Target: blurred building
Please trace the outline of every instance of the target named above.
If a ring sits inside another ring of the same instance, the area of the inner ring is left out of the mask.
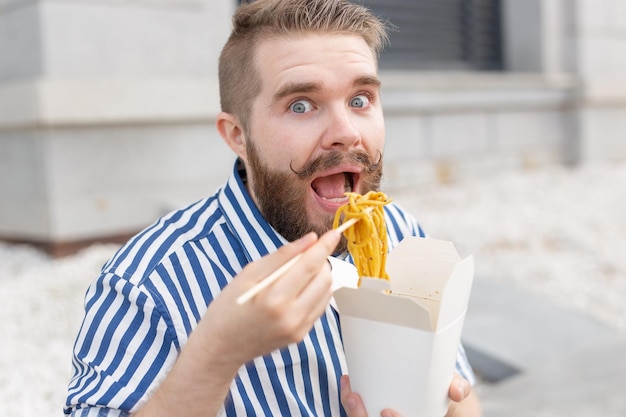
[[[119,240],[144,227],[166,212],[212,193],[228,176],[234,157],[214,130],[214,118],[219,108],[216,74],[218,54],[229,32],[231,15],[238,0],[0,0],[0,239],[35,243],[58,255],[95,240]],[[575,163],[626,158],[626,141],[620,139],[626,122],[626,2],[618,0],[362,0],[366,5],[395,25],[391,44],[380,59],[387,133],[385,186],[388,190],[432,181],[449,181],[468,175],[490,175],[498,172],[557,163]]]

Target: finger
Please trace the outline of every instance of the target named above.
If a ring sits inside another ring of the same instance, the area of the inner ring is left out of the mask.
[[[470,383],[464,378],[457,374],[455,374],[451,383],[448,394],[450,399],[455,402],[460,402],[464,400],[470,393],[472,389]]]
[[[381,417],[403,417],[399,413],[391,409],[385,409],[381,411]]]
[[[331,284],[331,280],[329,269],[326,269],[327,274],[319,274],[327,264],[327,257],[332,254],[341,236],[337,231],[331,230],[320,237],[316,242],[306,249],[301,258],[290,270],[285,273],[285,278],[278,281],[274,284],[274,295],[282,297],[286,299],[294,300],[304,292],[318,278],[325,278],[322,283],[322,291],[326,286]]]
[[[306,287],[298,294],[294,304],[295,307],[305,315],[304,321],[313,324],[319,317],[323,315],[328,306],[330,300],[332,296],[332,280],[329,267],[325,267]]]
[[[315,233],[309,233],[299,239],[284,245],[275,252],[265,256],[259,260],[248,264],[244,269],[244,273],[239,275],[237,280],[232,281],[242,283],[245,281],[245,286],[250,287],[263,279],[286,263],[298,254],[304,251],[317,241],[317,237]]]
[[[341,402],[349,417],[367,417],[368,415],[361,397],[357,394],[352,392],[348,375],[342,375],[340,382],[341,389],[340,394]],[[383,409],[381,412],[381,417],[402,417],[399,413],[391,409]]]
[[[348,375],[343,375],[340,380],[340,396],[342,404],[347,413],[349,417],[367,417],[368,415],[364,405],[361,398],[358,394],[352,392]]]

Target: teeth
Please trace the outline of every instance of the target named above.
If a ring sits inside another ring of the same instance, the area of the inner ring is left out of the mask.
[[[347,199],[346,197],[334,198],[326,198],[322,197],[322,199],[326,201],[338,203],[346,201]]]

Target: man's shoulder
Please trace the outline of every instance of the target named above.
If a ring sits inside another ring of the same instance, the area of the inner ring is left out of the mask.
[[[158,266],[168,259],[171,255],[187,245],[210,236],[215,230],[225,223],[224,216],[220,209],[216,196],[212,196],[166,214],[137,234],[121,247],[103,268],[102,272],[112,273],[138,284]]]
[[[397,204],[392,202],[384,207],[386,216],[387,229],[394,245],[407,236],[416,236],[425,237],[425,234],[415,217],[410,213]]]
[[[388,221],[392,221],[398,223],[412,224],[417,222],[414,216],[409,212],[394,202],[392,202],[384,206],[386,216]]]

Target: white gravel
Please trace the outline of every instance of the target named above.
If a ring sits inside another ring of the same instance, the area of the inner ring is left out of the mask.
[[[615,327],[626,330],[626,221],[626,162],[574,168],[554,167],[520,173],[509,173],[487,178],[477,178],[446,186],[428,186],[403,193],[396,200],[414,212],[430,236],[452,241],[462,255],[475,254],[476,275],[509,281],[550,298],[558,304],[581,309]]]
[[[557,303],[578,308],[622,330],[626,328],[626,231],[626,162],[575,168],[554,167],[521,173],[512,173],[437,186],[423,186],[391,196],[416,215],[430,236],[453,241],[462,255],[475,254],[477,275],[507,280],[553,299]],[[71,373],[70,350],[82,316],[82,297],[87,286],[117,247],[110,245],[95,245],[74,256],[54,260],[29,247],[0,244],[0,323],[3,339],[0,345],[0,417],[61,415],[65,386]]]

